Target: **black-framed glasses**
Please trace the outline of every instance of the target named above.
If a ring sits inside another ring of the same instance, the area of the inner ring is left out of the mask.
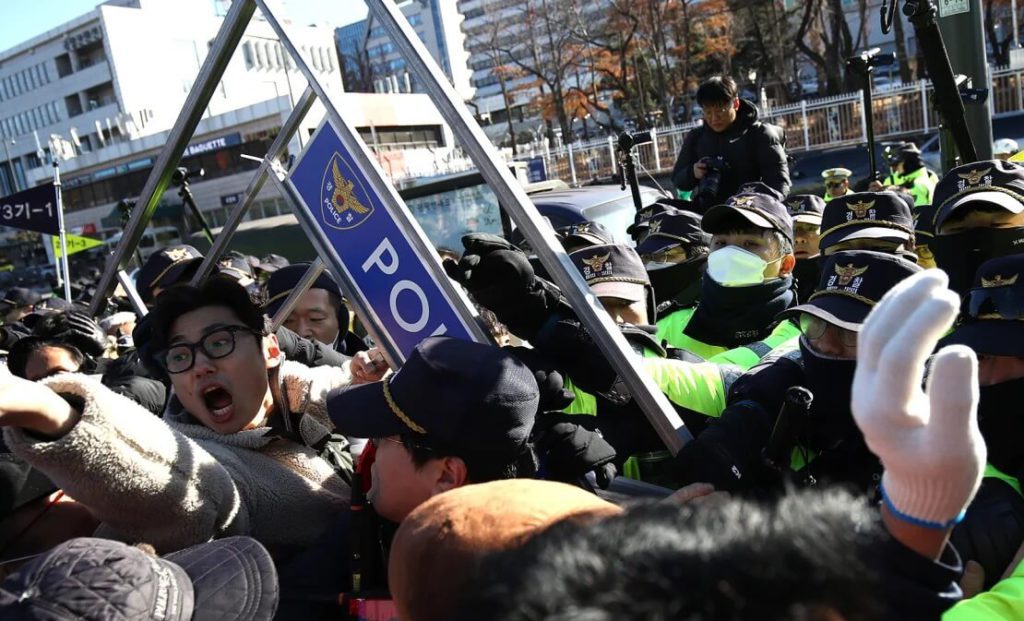
[[[800,314],[800,332],[810,341],[816,341],[821,339],[830,327],[838,334],[840,340],[845,347],[856,348],[857,344],[858,333],[853,331],[835,326],[824,320],[814,315],[807,313]]]
[[[234,351],[236,343],[236,333],[241,332],[261,336],[249,327],[236,325],[219,328],[207,334],[197,343],[177,343],[167,348],[157,356],[157,360],[166,371],[171,374],[178,374],[189,370],[194,366],[196,349],[201,349],[209,359],[220,359],[229,355]]]

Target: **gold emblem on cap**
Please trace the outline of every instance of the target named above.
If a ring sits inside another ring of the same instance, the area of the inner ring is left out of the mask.
[[[991,167],[984,169],[976,169],[964,174],[958,174],[959,177],[967,181],[969,185],[977,185],[992,169]]]
[[[660,220],[650,222],[648,231],[648,235],[656,233],[659,233],[662,225],[662,221]]]
[[[876,201],[869,201],[871,202],[856,203],[852,202],[848,204],[848,209],[854,213],[857,218],[864,218],[867,214],[868,210],[874,207]]]
[[[799,200],[793,200],[786,204],[790,207],[791,212],[796,212],[800,211],[803,203]]]
[[[370,210],[361,204],[355,195],[353,189],[354,185],[352,181],[346,180],[342,175],[338,167],[337,160],[333,165],[333,174],[335,185],[335,189],[331,200],[334,208],[339,215],[350,209],[356,213],[361,214],[367,214]]]
[[[1015,274],[1011,277],[1005,278],[1001,275],[997,275],[990,279],[982,278],[981,283],[983,288],[990,288],[1014,285],[1017,282],[1019,274]]]
[[[585,234],[590,232],[590,223],[588,222],[577,224],[574,228],[574,234]]]
[[[733,199],[733,205],[743,207],[748,207],[752,205],[756,197],[750,196],[738,196]]]
[[[853,279],[862,275],[868,270],[869,266],[866,266],[862,268],[855,268],[852,263],[845,266],[836,265],[834,268],[835,272],[839,277],[838,284],[841,286],[849,285]]]
[[[173,248],[165,252],[166,256],[176,263],[183,260],[190,258],[190,254],[187,249],[179,247],[180,248]]]
[[[589,267],[595,272],[599,272],[603,270],[604,265],[610,257],[610,252],[603,255],[596,255],[592,257],[582,259],[583,263]]]

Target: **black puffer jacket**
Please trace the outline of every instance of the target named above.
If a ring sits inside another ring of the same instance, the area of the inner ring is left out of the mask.
[[[791,185],[785,148],[785,134],[780,127],[759,121],[757,108],[750,102],[741,99],[737,120],[723,133],[717,133],[704,124],[687,133],[671,177],[678,190],[688,191],[696,189],[698,181],[693,174],[693,166],[704,157],[724,156],[729,164],[728,169],[723,172],[718,199],[723,201],[737,192],[740,185],[758,180],[787,196]]]

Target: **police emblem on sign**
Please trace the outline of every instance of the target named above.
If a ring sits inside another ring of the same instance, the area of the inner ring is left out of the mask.
[[[373,212],[373,206],[362,203],[356,195],[355,188],[355,183],[351,178],[358,178],[349,170],[348,166],[338,153],[335,153],[325,171],[321,188],[321,209],[322,221],[329,227],[340,230],[346,230],[354,228],[363,223]]]

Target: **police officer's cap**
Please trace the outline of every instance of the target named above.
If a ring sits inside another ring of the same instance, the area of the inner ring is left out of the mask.
[[[280,269],[271,275],[266,284],[266,301],[264,305],[264,312],[268,315],[273,316],[281,306],[309,268],[311,263],[296,263]],[[319,274],[310,287],[310,289],[323,289],[341,298],[342,294],[340,288],[329,272],[325,270]]]
[[[866,192],[850,194],[833,200],[825,206],[821,227],[821,237],[818,245],[822,251],[841,242],[857,239],[875,239],[898,242],[905,242],[912,236],[914,228],[913,220],[909,206],[903,199],[893,192]]]
[[[269,274],[277,271],[282,268],[289,266],[290,264],[288,259],[280,255],[271,253],[265,256],[260,260],[258,265],[254,267],[254,270],[265,272]]]
[[[656,202],[637,211],[634,216],[634,222],[627,228],[626,232],[632,237],[639,240],[645,233],[650,220],[654,217],[663,213],[671,212],[679,210],[696,211],[694,203],[681,199],[661,198]]]
[[[874,251],[858,250],[839,252],[826,258],[823,263],[819,282],[815,290],[806,303],[789,309],[780,314],[778,318],[797,317],[802,313],[808,313],[844,329],[858,331],[871,310],[892,287],[923,268],[896,255]]]
[[[823,214],[826,204],[823,198],[817,195],[803,194],[798,195],[792,195],[786,199],[785,203],[790,215],[794,222],[803,222],[820,225],[822,221]]]
[[[659,215],[651,219],[648,223],[647,234],[636,248],[636,252],[641,255],[652,254],[670,246],[679,245],[687,246],[696,245],[706,246],[710,245],[710,236],[701,230],[701,217],[694,212],[673,210]]]
[[[941,341],[940,346],[951,344],[965,344],[980,355],[1024,357],[1024,255],[1018,254],[992,259],[982,264],[975,277],[973,287],[964,301],[961,322],[951,334]]]
[[[783,200],[784,196],[782,193],[775,189],[760,181],[746,183],[739,186],[737,193],[756,193],[765,195],[779,201]]]
[[[136,288],[143,301],[147,303],[153,299],[155,288],[165,289],[187,279],[198,268],[204,256],[195,247],[188,245],[175,245],[163,249],[150,256],[140,270],[136,279]]]
[[[949,218],[956,212],[981,206],[994,206],[1016,214],[1024,210],[1024,167],[1015,163],[998,160],[990,160],[959,166],[949,171],[936,186],[933,202],[937,206],[934,218],[934,228],[936,232],[940,231]]]
[[[837,168],[831,168],[822,172],[822,176],[825,181],[847,179],[852,176],[853,172],[845,168],[839,167]]]
[[[933,204],[931,205],[923,205],[918,207],[915,216],[915,228],[914,226],[915,238],[918,245],[926,244],[933,238],[935,233],[934,224],[934,218],[937,206]]]
[[[15,287],[8,290],[0,301],[3,310],[28,307],[38,303],[43,299],[42,295],[30,289],[22,287]]]
[[[730,197],[725,203],[710,208],[702,219],[702,229],[709,234],[726,233],[751,225],[780,232],[792,243],[794,237],[791,217],[785,206],[778,200],[763,194],[753,193],[743,193]]]
[[[614,239],[611,233],[601,223],[594,221],[577,222],[555,230],[556,235],[567,249],[571,248],[575,249],[581,247],[614,243]]]
[[[357,437],[379,438],[408,434],[437,442],[461,455],[473,455],[507,462],[519,456],[526,448],[539,403],[539,391],[533,372],[513,355],[500,348],[449,337],[428,337],[418,344],[398,371],[377,382],[352,387],[332,394],[327,401],[328,414],[339,430]]]
[[[224,255],[217,263],[218,271],[222,274],[230,277],[238,281],[243,281],[247,279],[254,279],[254,273],[246,255],[232,251]]]
[[[634,302],[647,300],[650,282],[645,267],[636,250],[624,244],[607,244],[583,249],[573,252],[569,256],[586,281],[595,295],[599,297],[613,297]]]

